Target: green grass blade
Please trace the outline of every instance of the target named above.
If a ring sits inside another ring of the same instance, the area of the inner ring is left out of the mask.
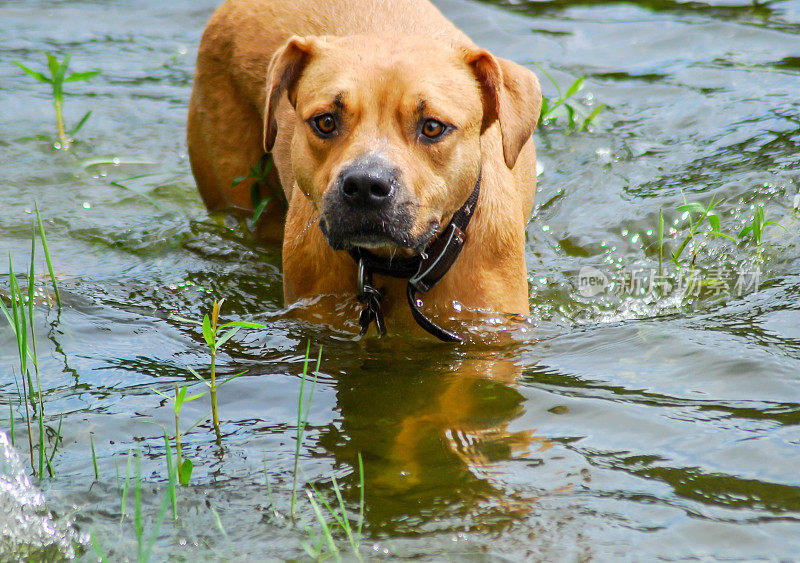
[[[271,506],[274,510],[275,505],[268,471],[267,462],[265,458],[263,461],[264,472],[267,489],[268,498]]]
[[[770,226],[774,226],[782,228],[785,232],[790,232],[789,229],[780,223],[772,221],[768,221],[764,223],[763,227]]]
[[[63,84],[65,82],[65,78],[67,70],[68,70],[71,58],[71,54],[67,54],[64,58],[63,62],[59,65],[57,73],[54,77],[54,82],[58,82]]]
[[[171,448],[166,429],[164,428],[165,455],[167,464],[168,474],[168,494],[171,501],[174,521],[177,521],[177,498],[175,482],[176,476],[176,469],[174,465]]]
[[[127,501],[129,490],[131,473],[132,457],[132,452],[133,451],[129,450],[127,458],[126,474],[123,488],[120,492],[121,498],[121,514],[120,523],[122,523],[126,514]]]
[[[207,344],[211,350],[215,350],[215,344],[214,340],[215,336],[214,332],[211,326],[211,322],[210,317],[206,314],[203,321],[202,328],[203,336]]]
[[[606,107],[606,103],[602,103],[596,107],[583,121],[580,128],[583,131],[587,131],[592,122],[596,119],[600,112]]]
[[[310,489],[306,489],[306,494],[311,503],[313,509],[316,517],[323,530],[323,535],[326,542],[331,553],[338,558],[339,551],[335,544],[330,528],[319,506],[314,497],[313,493]]]
[[[0,297],[0,308],[3,312],[5,316],[10,327],[14,333],[16,339],[17,332],[16,327],[14,323],[13,317]]]
[[[83,126],[88,120],[92,113],[92,110],[88,110],[84,115],[78,123],[69,133],[70,136],[74,136]]]
[[[699,202],[691,202],[676,207],[677,211],[693,213],[694,212],[702,214],[706,212],[707,208]]]
[[[102,563],[106,563],[108,560],[101,547],[99,541],[94,532],[91,535],[91,541],[92,547],[98,557]]]
[[[97,75],[101,74],[102,71],[98,70],[74,73],[68,77],[64,79],[64,82],[73,82],[87,80]]]
[[[12,298],[12,308],[14,325],[16,329],[17,342],[20,361],[21,374],[24,380],[27,375],[27,359],[28,355],[27,340],[27,330],[24,315],[24,306],[17,279],[13,271],[13,264],[9,253],[9,278],[10,290]],[[29,391],[33,392],[32,387]]]
[[[211,384],[202,376],[195,370],[191,367],[187,365],[187,370],[196,378],[205,384],[210,388]]]
[[[564,104],[567,113],[568,119],[568,123],[567,130],[570,132],[574,131],[576,127],[576,114],[575,110],[573,106],[569,104]]]
[[[12,446],[15,446],[15,422],[12,403],[9,399],[9,418],[10,424],[11,442]]]
[[[538,124],[542,124],[549,113],[550,113],[549,108],[549,99],[543,96],[542,99]]]
[[[12,60],[12,63],[18,67],[26,74],[41,82],[46,83],[52,83],[51,79],[39,72],[33,70],[23,65],[16,60]]]
[[[202,326],[202,322],[195,320],[175,315],[170,315],[168,318],[172,320],[177,320],[181,322],[193,324],[197,325]]]
[[[578,92],[582,85],[584,80],[583,76],[575,80],[571,86],[568,89],[563,98],[567,99],[571,97]]]
[[[169,492],[166,492],[156,520],[153,525],[153,529],[144,551],[140,551],[139,558],[139,562],[149,562],[151,557],[153,547],[158,537],[159,532],[164,520],[169,503],[169,499],[170,497]]]
[[[151,391],[152,391],[168,400],[172,400],[174,399],[170,396],[164,393],[159,391],[156,389],[151,387]]]
[[[267,197],[261,200],[254,210],[252,218],[252,222],[255,223],[260,219],[260,217],[267,206],[273,199],[272,197]]]
[[[142,561],[141,556],[143,549],[143,526],[141,493],[141,452],[137,451],[135,455],[134,495],[134,527],[137,539],[137,552],[140,556],[140,562]]]
[[[92,457],[93,467],[95,477],[95,481],[99,481],[99,474],[96,454],[95,447],[93,439],[93,436],[90,432],[90,441]]]
[[[356,543],[353,533],[346,511],[346,506],[343,499],[340,488],[336,479],[335,476],[332,476],[332,483],[335,495],[337,499],[341,516],[340,524],[344,530],[350,544],[355,554],[358,554],[358,546]]]
[[[218,513],[214,507],[210,505],[210,508],[215,518],[215,522],[218,528],[221,532],[226,540],[230,542],[230,539],[223,525],[220,517]]]
[[[558,84],[553,78],[541,65],[537,64],[537,65],[542,72],[550,81],[555,87],[560,99],[562,95],[560,88]]]
[[[61,433],[62,424],[63,420],[63,413],[59,418],[59,424],[56,433],[56,437],[52,452],[50,456],[47,460],[47,464],[49,473],[52,478],[55,474],[54,470],[52,466],[52,462],[56,454],[59,445],[63,440]]]
[[[242,327],[234,327],[225,333],[217,339],[215,346],[216,349],[220,349],[225,342],[226,342],[239,331]]]
[[[47,242],[45,230],[42,222],[40,213],[38,208],[38,204],[35,204],[35,208],[36,212],[40,238],[47,265],[57,302],[58,308],[61,309],[62,303],[53,268],[50,254]]]
[[[262,324],[253,322],[241,321],[233,321],[220,325],[217,330],[232,327],[242,327],[246,328],[263,329],[267,327]]]
[[[207,415],[203,415],[194,423],[190,426],[182,433],[184,436],[187,434],[205,420],[207,420],[208,416]]]
[[[295,514],[296,492],[296,488],[298,472],[300,450],[304,428],[303,413],[303,403],[306,379],[307,374],[310,350],[310,339],[307,343],[307,348],[305,356],[304,367],[302,374],[298,400],[297,423],[297,430],[293,472],[292,491],[290,512],[293,519]]]
[[[187,385],[179,388],[176,394],[175,401],[174,409],[177,415],[180,411],[183,403],[185,399],[186,393],[188,389]]]
[[[123,179],[119,181],[114,181],[110,182],[111,185],[116,187],[121,188],[143,199],[152,205],[161,212],[165,212],[166,208],[153,198],[147,194],[139,192],[136,190],[122,183]],[[189,321],[187,318],[186,321],[201,324],[196,321]]]
[[[719,232],[721,231],[720,224],[720,220],[718,214],[714,212],[710,212],[712,213],[708,213],[707,218],[711,226],[713,231]]]
[[[179,478],[180,484],[184,486],[188,486],[190,481],[193,470],[193,462],[187,458],[183,460],[183,461],[179,470]]]
[[[244,371],[237,374],[231,376],[227,378],[219,384],[217,386],[218,389],[222,387],[225,384],[247,373],[247,371]]]

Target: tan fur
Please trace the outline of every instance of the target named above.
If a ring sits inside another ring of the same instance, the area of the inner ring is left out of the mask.
[[[365,152],[379,151],[400,167],[419,210],[412,230],[415,235],[436,221],[443,226],[471,193],[478,171],[482,170],[481,198],[469,228],[467,245],[450,271],[424,299],[427,313],[451,315],[453,300],[467,307],[522,314],[529,313],[527,279],[524,255],[525,225],[532,208],[536,183],[535,152],[531,135],[539,113],[541,98],[538,81],[530,71],[478,48],[426,0],[229,0],[213,14],[201,42],[188,122],[189,155],[200,192],[209,209],[247,213],[251,209],[249,181],[231,189],[232,179],[245,173],[268,150],[276,166],[262,192],[283,189],[290,204],[286,215],[279,202],[270,203],[258,227],[259,236],[283,241],[284,291],[287,304],[325,294],[341,296],[333,302],[355,302],[355,264],[346,252],[332,250],[318,227],[321,200],[334,178],[351,159]],[[432,146],[415,142],[406,129],[422,97],[426,100],[425,110],[458,125],[456,131]],[[334,141],[318,139],[304,121],[330,105],[337,94],[343,94],[348,112],[347,131]],[[384,309],[390,330],[413,325],[404,299],[405,281],[376,276],[376,285],[385,288]],[[328,307],[323,313],[327,322],[342,323],[341,314]]]

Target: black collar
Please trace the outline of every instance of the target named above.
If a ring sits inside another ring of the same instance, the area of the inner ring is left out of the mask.
[[[442,233],[431,241],[423,252],[410,257],[390,258],[378,256],[362,248],[353,248],[348,252],[358,265],[358,299],[364,306],[359,319],[362,336],[366,333],[373,320],[380,334],[384,335],[386,331],[380,301],[383,294],[371,284],[373,273],[409,280],[407,288],[407,298],[414,319],[424,329],[444,342],[463,342],[463,337],[456,333],[443,329],[434,323],[420,311],[416,297],[416,293],[424,294],[437,284],[453,265],[466,242],[466,231],[478,202],[481,180],[481,172],[471,194],[464,204],[457,210]]]

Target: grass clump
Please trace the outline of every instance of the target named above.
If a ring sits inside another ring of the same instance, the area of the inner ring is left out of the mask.
[[[234,321],[222,324],[218,323],[220,310],[224,300],[214,301],[211,315],[205,314],[202,322],[195,320],[173,315],[171,318],[187,323],[198,325],[202,327],[202,334],[211,354],[210,369],[210,378],[206,379],[191,367],[188,368],[192,375],[208,386],[210,395],[212,419],[217,443],[221,445],[222,437],[219,420],[217,397],[217,392],[220,387],[245,373],[243,372],[234,375],[217,384],[216,377],[216,354],[221,347],[242,328],[249,328],[262,329],[266,326],[258,323],[242,321]]]
[[[306,494],[312,506],[316,519],[322,530],[321,537],[316,536],[311,529],[306,529],[312,541],[302,544],[309,556],[318,560],[323,558],[326,547],[329,554],[340,560],[340,551],[335,542],[334,535],[337,529],[344,533],[352,553],[359,561],[363,561],[360,551],[363,527],[365,499],[364,473],[362,457],[359,453],[358,461],[360,493],[359,512],[356,526],[351,525],[339,484],[335,476],[331,476],[332,487],[335,495],[336,503],[331,503],[312,485],[306,489]]]
[[[36,244],[36,232],[34,226],[31,241],[30,267],[24,292],[14,271],[12,260],[9,254],[9,275],[10,309],[0,298],[0,308],[15,336],[19,361],[19,369],[22,380],[22,391],[20,399],[25,406],[25,415],[28,432],[30,463],[35,475],[42,479],[46,468],[50,477],[54,475],[52,461],[61,442],[61,419],[57,430],[50,455],[46,452],[44,417],[44,405],[36,341],[34,317],[35,289],[34,285]],[[42,245],[55,292],[60,306],[60,299],[39,211],[37,205],[36,210],[40,241]],[[38,423],[38,445],[34,447],[31,419],[31,409]],[[34,454],[35,449],[38,453],[38,464]]]
[[[174,498],[174,483],[166,491],[158,513],[152,524],[152,528],[148,536],[146,534],[143,514],[142,491],[141,462],[142,454],[140,450],[134,454],[128,453],[127,469],[123,489],[118,472],[117,479],[120,495],[121,509],[120,524],[124,521],[127,511],[127,503],[131,480],[131,464],[132,458],[134,463],[133,486],[134,491],[133,508],[133,523],[137,546],[137,555],[136,560],[140,563],[148,563],[152,557],[152,551],[162,526],[171,497]],[[92,546],[99,560],[105,562],[110,560],[96,535],[92,533],[91,538]]]
[[[543,73],[555,87],[558,95],[554,97],[542,96],[542,102],[538,125],[542,127],[548,124],[556,124],[560,118],[566,120],[566,131],[571,133],[577,130],[582,131],[587,131],[589,127],[606,106],[604,103],[597,106],[589,113],[581,118],[585,111],[571,101],[582,87],[585,76],[578,77],[563,93],[560,86],[546,70],[537,64]]]
[[[71,57],[68,53],[60,63],[52,53],[45,53],[50,73],[49,77],[22,64],[16,60],[11,61],[26,74],[40,82],[50,84],[52,91],[52,96],[56,114],[56,122],[60,146],[65,150],[69,149],[73,137],[83,126],[91,115],[92,111],[87,111],[75,127],[67,133],[63,116],[64,94],[64,84],[70,82],[85,81],[101,73],[99,70],[75,73],[67,76],[67,72]]]
[[[193,469],[193,462],[189,459],[182,459],[182,447],[180,423],[180,413],[185,402],[192,401],[202,397],[207,393],[204,391],[187,397],[188,386],[179,386],[175,384],[175,397],[171,397],[159,391],[154,389],[155,392],[168,400],[173,402],[173,406],[175,423],[175,432],[176,454],[177,461],[176,468],[179,482],[186,487],[189,483]],[[173,474],[172,465],[171,452],[165,428],[165,438],[168,455],[168,462],[171,476]],[[193,425],[186,431],[190,431],[206,417],[204,416]]]
[[[280,201],[284,206],[288,207],[288,203],[285,195],[281,189],[275,190],[271,190],[271,195],[264,197],[261,196],[260,187],[269,185],[267,181],[267,175],[273,167],[273,160],[271,154],[266,154],[261,157],[257,163],[250,168],[248,174],[235,177],[232,182],[231,189],[250,179],[254,180],[251,185],[250,190],[251,201],[254,209],[251,219],[252,224],[256,224],[269,203],[274,200]]]
[[[676,207],[677,211],[683,213],[688,222],[684,227],[684,234],[683,239],[676,249],[670,253],[671,260],[680,267],[682,254],[690,244],[692,248],[690,264],[693,268],[696,264],[697,255],[701,242],[708,239],[721,238],[729,240],[735,243],[755,246],[758,260],[762,260],[763,234],[766,227],[774,226],[786,229],[783,225],[774,221],[767,221],[765,214],[764,207],[760,204],[756,207],[749,225],[747,225],[735,236],[724,231],[719,216],[715,209],[724,200],[717,200],[715,195],[711,199],[707,204],[697,201],[685,203]],[[664,226],[663,211],[659,210],[658,244],[659,248],[659,272],[664,252]]]

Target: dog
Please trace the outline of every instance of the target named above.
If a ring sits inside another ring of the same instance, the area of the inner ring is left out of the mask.
[[[536,186],[536,151],[531,137],[541,108],[541,89],[532,71],[480,48],[426,0],[227,0],[211,17],[200,43],[188,118],[188,151],[199,191],[209,210],[249,215],[255,207],[249,181],[234,181],[267,157],[275,164],[257,181],[258,199],[269,199],[256,227],[258,237],[282,241],[285,302],[289,305],[300,301],[317,302],[311,317],[344,327],[357,298],[364,306],[359,320],[363,334],[373,321],[382,331],[384,322],[394,330],[417,324],[444,340],[460,338],[435,324],[460,310],[483,310],[524,315],[529,313],[528,284],[524,253],[525,227],[532,210]],[[424,313],[420,312],[417,292],[424,293]]]

